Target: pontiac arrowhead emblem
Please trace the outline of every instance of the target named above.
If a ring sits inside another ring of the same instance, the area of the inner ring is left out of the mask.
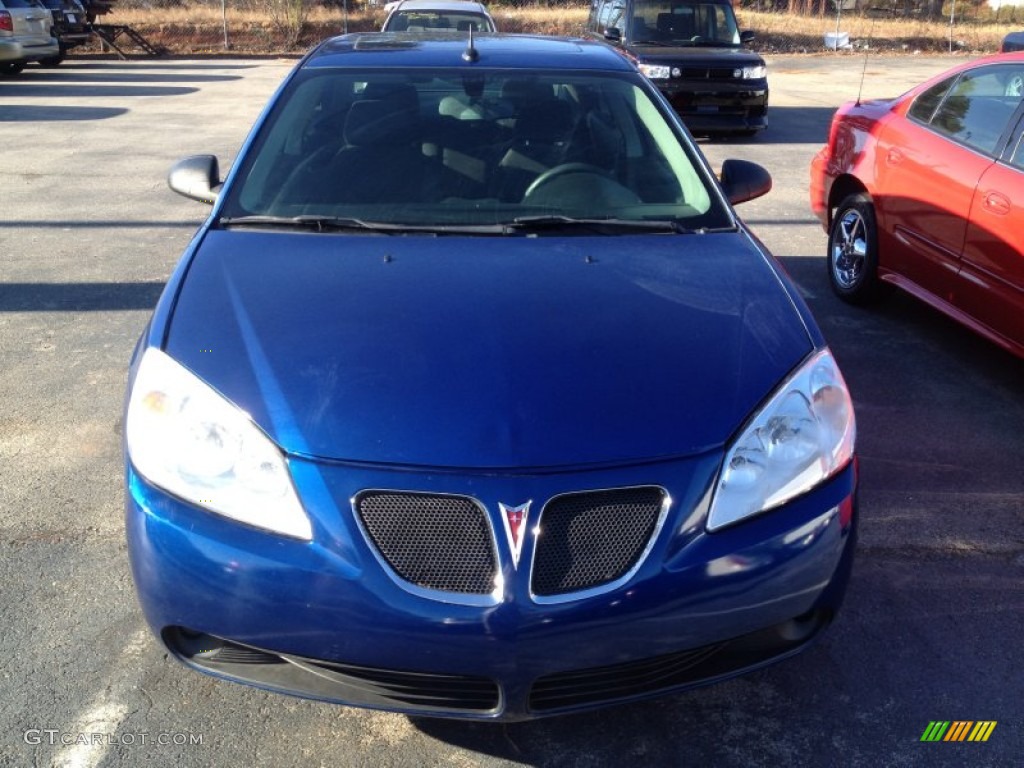
[[[514,565],[518,565],[523,543],[523,535],[529,510],[532,500],[517,506],[509,506],[499,502],[499,507],[512,554]]]

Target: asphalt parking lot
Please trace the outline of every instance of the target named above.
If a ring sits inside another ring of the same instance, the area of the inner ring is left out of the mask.
[[[1020,766],[1024,750],[1024,364],[903,295],[871,311],[848,308],[830,295],[824,269],[825,236],[807,207],[808,163],[824,142],[833,108],[862,89],[865,98],[895,95],[955,62],[949,58],[865,59],[843,56],[770,59],[771,129],[753,140],[701,142],[714,167],[730,156],[761,162],[773,173],[775,189],[739,210],[798,282],[844,370],[857,406],[862,476],[860,546],[844,612],[823,640],[795,659],[741,679],[656,701],[552,720],[496,726],[413,719],[287,698],[200,676],[168,660],[146,630],[134,597],[124,542],[119,434],[126,363],[162,285],[207,208],[170,193],[164,180],[171,162],[184,155],[212,151],[226,168],[261,107],[294,62],[282,60],[69,61],[57,69],[32,68],[0,84],[0,487],[0,766],[518,766],[896,766],[909,765]],[[919,738],[931,720],[997,721],[985,743],[922,743]]]

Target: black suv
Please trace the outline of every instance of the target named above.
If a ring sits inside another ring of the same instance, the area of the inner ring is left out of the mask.
[[[742,46],[754,39],[753,31],[739,32],[730,0],[592,0],[587,33],[614,46],[635,64],[666,96],[693,134],[728,133],[751,135],[766,127],[768,96],[767,70],[763,58]]]
[[[35,0],[38,4],[49,10],[53,18],[53,34],[58,40],[60,51],[58,56],[40,60],[39,63],[44,66],[57,66],[63,61],[68,49],[90,41],[91,33],[88,25],[84,6],[77,0]]]

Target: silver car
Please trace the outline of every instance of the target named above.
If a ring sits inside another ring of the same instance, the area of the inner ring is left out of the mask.
[[[483,4],[474,0],[397,0],[384,5],[389,14],[382,28],[383,32],[400,32],[436,34],[440,32],[469,32],[495,33],[496,29],[495,22]]]
[[[0,75],[18,74],[28,62],[60,56],[59,42],[53,34],[53,19],[50,11],[33,3],[29,0],[0,0]]]

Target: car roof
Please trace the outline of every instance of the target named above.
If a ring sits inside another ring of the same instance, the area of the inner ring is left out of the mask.
[[[456,68],[497,67],[534,71],[549,70],[593,70],[637,72],[633,65],[609,46],[599,42],[573,38],[562,38],[534,35],[474,35],[474,46],[479,56],[468,61],[463,55],[467,50],[468,35],[428,35],[378,32],[374,33],[354,33],[329,39],[313,50],[303,64],[303,68],[352,67],[408,67],[415,68],[448,67]]]
[[[474,0],[404,0],[394,7],[393,11],[416,10],[433,10],[447,12],[472,12],[487,13],[486,7],[481,3]]]

